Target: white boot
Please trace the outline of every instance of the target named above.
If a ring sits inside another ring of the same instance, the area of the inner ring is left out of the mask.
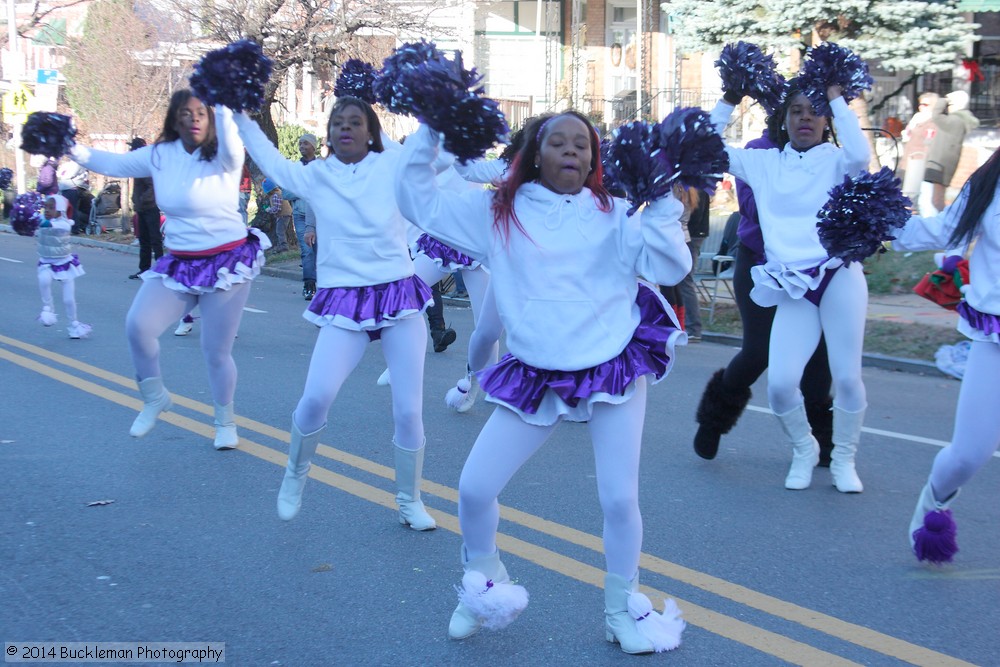
[[[813,470],[819,462],[819,446],[817,440],[813,437],[804,406],[800,405],[783,415],[776,415],[785,434],[791,442],[793,449],[793,459],[785,481],[785,488],[792,490],[805,490],[811,485]]]
[[[142,410],[135,419],[130,429],[130,435],[134,437],[141,437],[147,434],[153,428],[160,413],[171,409],[172,405],[171,397],[165,389],[161,377],[152,377],[137,382],[144,404]]]
[[[469,560],[463,545],[461,556],[465,573],[462,586],[458,587],[459,602],[450,619],[448,631],[450,639],[461,640],[473,635],[482,627],[497,631],[510,624],[527,607],[528,593],[523,587],[511,583],[507,572],[496,551],[491,555]]]
[[[843,493],[861,493],[864,489],[855,469],[855,457],[860,438],[865,412],[864,408],[857,412],[848,412],[834,405],[833,412],[833,433],[832,440],[834,447],[831,457],[830,470],[836,489]]]
[[[391,377],[390,372],[387,367],[382,373],[377,380],[377,386],[387,386],[391,384]]]
[[[680,617],[681,613],[673,600],[665,600],[663,614],[655,611],[648,597],[638,591],[638,574],[630,581],[619,575],[607,573],[605,577],[605,625],[607,641],[619,644],[623,652],[630,654],[640,654],[667,651],[677,647],[686,624]]]
[[[287,521],[293,519],[298,513],[301,507],[302,495],[311,463],[311,459],[314,455],[318,445],[321,432],[325,429],[325,425],[310,434],[302,434],[295,423],[293,414],[288,462],[277,500],[277,509],[279,518]]]
[[[420,497],[420,487],[424,454],[424,446],[417,450],[408,450],[400,447],[394,443],[396,483],[398,492],[396,498],[399,509],[398,519],[401,524],[408,525],[414,530],[421,531],[432,530],[436,528],[436,522],[426,511]]]
[[[934,563],[950,562],[958,549],[956,538],[956,528],[949,509],[951,504],[959,494],[959,490],[954,491],[944,502],[936,499],[929,479],[921,491],[909,526],[908,535],[911,547],[919,560],[927,560]]]
[[[234,406],[232,401],[224,406],[215,403],[215,418],[214,422],[215,428],[214,448],[217,450],[228,450],[238,447],[239,441],[236,426],[234,420]]]

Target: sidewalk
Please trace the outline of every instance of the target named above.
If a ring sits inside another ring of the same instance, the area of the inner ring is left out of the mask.
[[[953,330],[957,327],[958,316],[956,312],[936,305],[912,292],[898,295],[869,295],[867,319],[893,322],[910,323],[917,323],[947,328]]]
[[[874,295],[869,297],[867,318],[871,320],[921,324],[955,330],[957,322],[957,313],[934,305],[915,294],[907,293],[898,295]],[[875,354],[864,354],[864,365],[900,371],[943,375],[931,361],[898,358]],[[268,263],[262,271],[264,275],[301,282],[301,270],[297,257],[286,261]],[[89,236],[73,236],[72,241],[80,245],[105,248],[129,254],[138,254],[138,247],[105,241]],[[741,339],[734,335],[703,332],[703,340],[730,345],[738,345]],[[444,298],[446,303],[453,306],[469,307],[469,299]],[[8,224],[0,224],[0,231],[13,232]]]

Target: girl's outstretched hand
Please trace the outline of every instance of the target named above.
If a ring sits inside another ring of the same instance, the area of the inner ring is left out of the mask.
[[[837,85],[830,85],[827,89],[827,99],[831,101],[837,98],[842,97],[843,90],[841,86]]]

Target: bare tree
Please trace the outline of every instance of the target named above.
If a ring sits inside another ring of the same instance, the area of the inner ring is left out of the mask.
[[[176,68],[158,62],[149,56],[162,41],[155,26],[134,13],[132,4],[124,0],[100,0],[89,7],[82,37],[70,41],[65,70],[67,99],[78,117],[81,128],[91,133],[155,136],[160,126],[167,99],[182,75]]]
[[[379,66],[385,54],[385,38],[415,39],[432,35],[432,18],[434,12],[454,6],[459,0],[440,0],[433,2],[410,0],[214,0],[165,0],[174,15],[200,27],[206,37],[223,44],[246,38],[261,44],[265,52],[274,62],[274,71],[266,89],[266,103],[257,118],[265,132],[275,143],[277,136],[269,104],[275,101],[277,91],[291,68],[308,65],[317,71],[334,71],[339,64],[355,56]],[[440,36],[442,27],[438,26],[433,29]]]

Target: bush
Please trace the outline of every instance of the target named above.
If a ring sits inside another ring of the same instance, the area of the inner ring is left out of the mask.
[[[894,294],[909,293],[926,272],[936,269],[933,257],[934,251],[910,252],[890,252],[872,256],[864,262],[864,266],[870,294]]]
[[[277,129],[278,137],[278,149],[280,153],[288,159],[297,160],[301,157],[298,147],[299,138],[304,134],[309,133],[309,130],[301,126],[293,124],[279,126]]]

